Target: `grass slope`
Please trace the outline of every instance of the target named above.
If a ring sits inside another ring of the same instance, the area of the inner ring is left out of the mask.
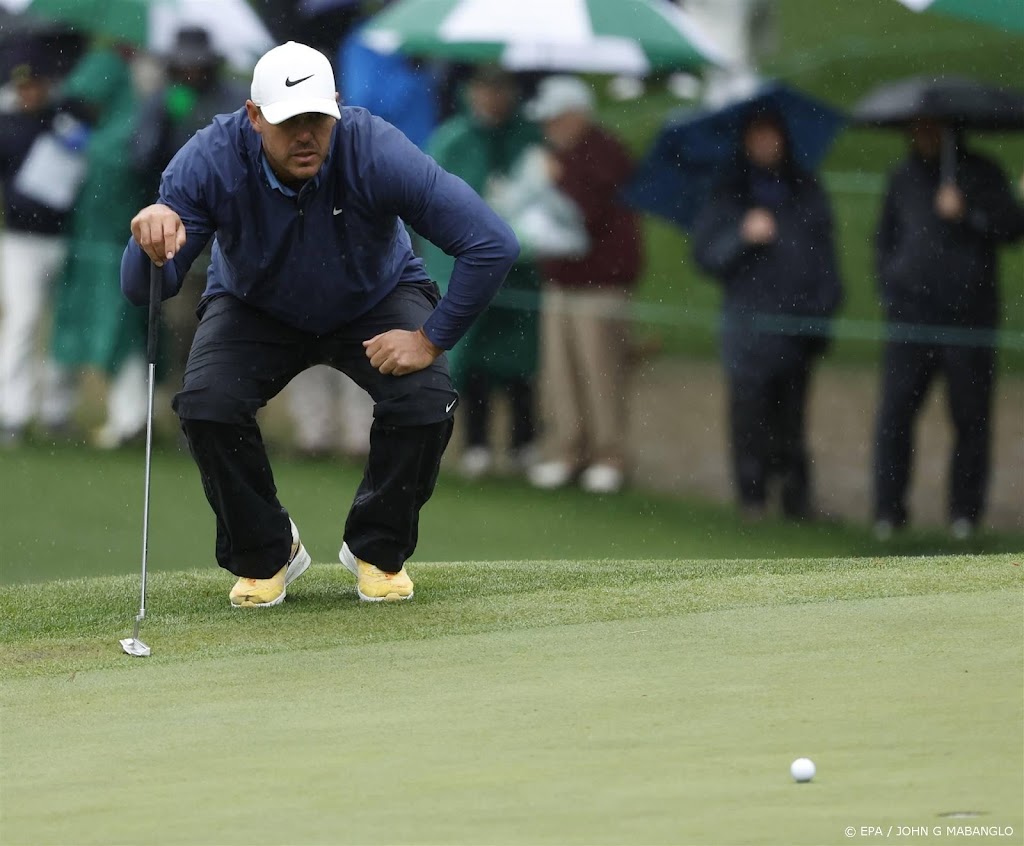
[[[137,584],[127,576],[0,588],[1,839],[6,843],[841,843],[846,825],[946,825],[945,812],[978,811],[980,824],[1021,827],[1022,740],[1021,558],[1005,556],[889,560],[498,562],[417,567],[417,600],[397,607],[360,605],[341,568],[316,566],[281,608],[248,614],[226,608],[224,578],[208,572],[157,576],[144,635],[155,650],[152,659],[131,659],[117,653]],[[815,759],[820,773],[810,786],[791,783],[787,764],[801,754]]]
[[[519,482],[497,480],[475,485],[446,474],[423,514],[416,561],[492,560],[497,556],[515,560],[615,558],[643,559],[801,557],[1013,552],[1024,548],[1023,534],[983,534],[965,545],[954,542],[942,531],[912,531],[889,544],[876,543],[866,527],[831,523],[795,524],[775,521],[744,525],[729,506],[634,491],[617,497],[597,498],[574,490],[552,493],[536,491]],[[0,511],[4,516],[3,544],[0,548],[0,584],[75,577],[137,573],[140,565],[143,461],[141,450],[105,454],[73,447],[53,448],[38,446],[0,454]],[[201,489],[196,468],[187,454],[160,450],[153,459],[149,568],[156,573],[206,567],[213,571],[213,519]],[[274,465],[279,495],[296,520],[308,549],[316,560],[333,560],[340,545],[344,518],[359,481],[358,472],[330,462],[298,462],[275,456]]]

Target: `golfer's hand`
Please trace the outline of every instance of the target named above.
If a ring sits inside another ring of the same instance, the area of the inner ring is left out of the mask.
[[[773,215],[768,210],[761,208],[753,208],[746,213],[741,224],[741,236],[746,243],[760,245],[772,243],[776,240],[777,234],[776,222]]]
[[[936,193],[935,202],[936,213],[943,219],[951,221],[957,221],[963,218],[966,210],[964,195],[955,184],[943,184]]]
[[[154,204],[143,209],[131,220],[131,231],[134,239],[150,259],[159,267],[172,258],[184,245],[186,241],[185,227],[180,217],[173,209],[161,204]]]
[[[411,331],[396,329],[383,333],[363,342],[366,354],[372,366],[385,375],[401,376],[422,370],[430,366],[443,350],[432,343],[422,330]]]

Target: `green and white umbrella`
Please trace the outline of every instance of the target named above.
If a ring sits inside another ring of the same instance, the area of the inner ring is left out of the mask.
[[[275,42],[264,24],[245,0],[31,0],[27,3],[14,0],[26,15],[61,22],[78,31],[129,43],[160,53],[166,53],[171,47],[178,29],[183,26],[202,26],[209,34],[214,48],[234,65],[241,68],[251,68],[262,54],[274,46]],[[12,0],[0,0],[10,6]]]
[[[397,50],[412,55],[444,58],[467,62],[495,62],[511,70],[538,70],[636,74],[644,74],[654,70],[695,70],[709,64],[724,64],[721,52],[690,16],[668,0],[399,0],[369,21],[363,37],[371,47],[383,53]]]
[[[1024,32],[1024,0],[898,0],[905,6],[916,12],[932,11],[960,18],[983,22],[1007,31]]]

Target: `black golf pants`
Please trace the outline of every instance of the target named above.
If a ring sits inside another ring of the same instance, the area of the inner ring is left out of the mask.
[[[442,455],[450,439],[457,396],[451,384],[446,356],[441,356],[426,370],[399,377],[382,375],[370,365],[361,342],[390,329],[414,330],[421,327],[438,301],[437,288],[431,283],[400,285],[368,313],[328,335],[318,336],[297,330],[231,296],[222,295],[203,302],[181,389],[173,401],[217,524],[216,556],[219,564],[239,577],[270,578],[287,562],[291,543],[288,514],[278,499],[274,478],[255,416],[296,374],[321,362],[336,367],[370,393],[375,403],[367,464],[346,521],[344,538],[355,555],[386,571],[398,572],[417,545],[419,512],[434,490]]]

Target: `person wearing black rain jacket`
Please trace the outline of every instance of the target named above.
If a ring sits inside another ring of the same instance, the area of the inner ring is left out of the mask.
[[[949,483],[949,520],[954,536],[964,539],[974,531],[983,514],[990,462],[990,419],[995,373],[995,350],[989,336],[999,321],[997,254],[998,244],[1024,238],[1024,208],[1014,198],[1005,175],[992,161],[966,150],[955,135],[955,173],[941,174],[943,126],[922,120],[910,127],[911,153],[891,176],[876,239],[876,267],[888,332],[884,355],[880,406],[876,427],[874,474],[875,533],[883,540],[908,521],[906,494],[911,474],[913,426],[931,384],[939,374],[945,375],[950,413],[955,433]]]
[[[696,262],[721,283],[724,295],[721,323],[721,350],[729,388],[729,426],[735,484],[743,516],[754,519],[764,514],[772,479],[781,479],[782,513],[794,520],[812,516],[810,462],[805,431],[805,412],[812,369],[828,346],[828,320],[842,302],[842,288],[835,257],[831,208],[827,195],[812,175],[797,166],[783,118],[772,110],[752,113],[743,126],[734,166],[724,173],[696,220],[693,237]]]

